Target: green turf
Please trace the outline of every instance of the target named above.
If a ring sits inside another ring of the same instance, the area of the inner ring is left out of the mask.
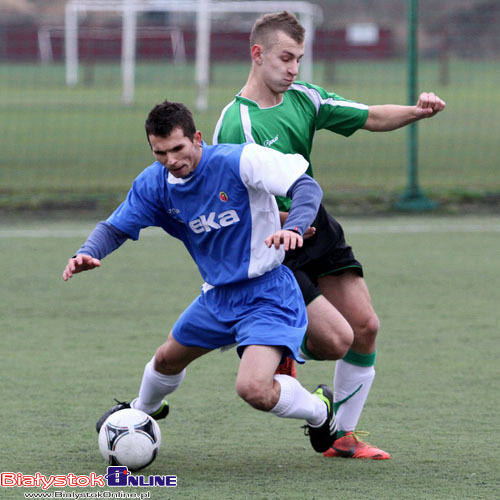
[[[143,125],[145,117],[152,106],[166,97],[184,102],[194,110],[195,100],[194,69],[192,65],[137,64],[135,103],[128,107],[121,104],[120,66],[114,63],[82,65],[80,83],[72,89],[64,85],[64,66],[0,63],[0,117],[3,124],[0,157],[0,205],[37,205],[42,201],[123,196],[132,179],[153,160],[144,137]],[[450,61],[450,84],[440,84],[437,62],[423,60],[420,67],[419,90],[433,90],[447,101],[447,110],[439,116],[419,124],[419,181],[424,189],[439,194],[457,190],[465,192],[500,192],[498,161],[500,150],[498,121],[495,116],[500,100],[497,90],[500,84],[499,61]],[[369,193],[401,193],[406,184],[407,134],[404,129],[378,135],[361,130],[348,139],[323,131],[317,133],[312,160],[315,173],[328,198],[344,198]],[[372,104],[392,102],[406,103],[406,76],[404,60],[376,62],[335,62],[333,82],[324,64],[315,65],[315,81],[345,97]],[[196,123],[210,144],[217,117],[222,108],[244,84],[248,69],[247,61],[239,64],[213,64],[208,111],[195,113]]]
[[[235,352],[213,353],[192,364],[180,389],[170,397],[171,415],[161,423],[164,444],[159,457],[143,474],[177,474],[179,487],[166,491],[150,487],[151,498],[241,500],[333,499],[496,499],[499,491],[498,416],[498,329],[500,224],[496,218],[418,218],[342,219],[349,240],[365,267],[367,281],[382,325],[378,341],[377,377],[358,427],[371,432],[370,440],[393,454],[390,462],[327,459],[313,452],[300,427],[303,422],[280,419],[251,409],[236,396],[234,385],[238,362]],[[180,244],[153,231],[106,258],[101,269],[79,275],[65,284],[60,277],[68,257],[76,250],[96,221],[0,220],[0,250],[2,257],[0,336],[1,423],[0,471],[50,474],[103,474],[106,467],[99,454],[94,423],[115,397],[125,399],[135,397],[144,365],[165,338],[177,316],[197,293],[201,281],[195,267]],[[301,382],[311,390],[318,383],[331,383],[333,362],[309,362],[297,370]],[[0,488],[0,499],[22,499],[24,490]]]

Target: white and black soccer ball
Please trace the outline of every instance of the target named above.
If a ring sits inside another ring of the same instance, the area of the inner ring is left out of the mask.
[[[157,456],[161,443],[161,432],[157,423],[151,416],[140,410],[130,408],[120,410],[110,415],[103,424],[100,430],[98,439],[100,452],[109,465],[118,465],[125,466],[132,470],[139,470],[151,464]]]

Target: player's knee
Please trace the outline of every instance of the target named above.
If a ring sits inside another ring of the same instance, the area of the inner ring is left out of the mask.
[[[365,326],[365,336],[369,338],[375,339],[378,333],[380,326],[380,322],[378,316],[374,313],[373,313],[367,322]]]
[[[335,339],[334,341],[321,344],[321,346],[315,346],[308,343],[308,347],[311,352],[317,359],[322,360],[335,360],[342,359],[347,353],[352,343],[352,339],[350,342],[346,340],[339,339]]]
[[[330,360],[335,360],[342,359],[347,353],[353,341],[353,334],[347,335],[339,339],[334,343],[326,350],[325,355],[325,359]]]
[[[256,409],[264,411],[269,411],[276,404],[272,404],[270,392],[259,383],[253,380],[246,381],[237,381],[236,387],[236,391],[239,396],[251,406]]]
[[[322,335],[317,332],[311,331],[308,330],[306,347],[313,355],[315,357],[320,360],[333,360],[342,359],[347,353],[354,339],[354,332],[347,322],[340,328],[332,328]]]
[[[164,344],[158,348],[155,354],[154,359],[154,369],[160,373],[167,375],[175,375],[179,373],[183,370],[185,366],[174,362],[168,355],[168,350],[166,349]]]
[[[355,335],[357,342],[361,341],[367,344],[374,343],[379,330],[380,324],[378,316],[373,312],[365,321],[356,327],[355,331]]]

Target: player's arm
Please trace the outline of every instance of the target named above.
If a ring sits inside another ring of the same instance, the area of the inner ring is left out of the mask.
[[[129,237],[129,235],[121,231],[107,221],[101,221],[91,233],[84,244],[68,262],[63,272],[63,280],[66,281],[74,275],[83,271],[93,269],[100,266],[101,259],[121,246]]]
[[[264,243],[269,247],[274,245],[277,249],[283,243],[285,251],[302,245],[302,236],[315,219],[322,199],[322,191],[317,182],[305,173],[309,165],[303,156],[296,154],[284,154],[278,151],[255,144],[246,144],[243,148],[240,160],[238,174],[245,185],[254,189],[276,196],[289,197],[292,201],[288,217],[283,228],[266,238]]]
[[[391,104],[370,106],[368,109],[368,117],[362,129],[378,132],[383,131],[389,131],[397,129],[421,119],[435,116],[436,114],[445,109],[446,103],[432,92],[425,92],[420,95],[416,105],[412,106],[397,105]]]
[[[316,232],[316,228],[313,226],[309,226],[305,231],[303,235],[302,234],[303,239],[307,239],[313,236]],[[280,214],[280,223],[282,227],[283,227],[288,217],[289,213],[280,211],[279,216]]]
[[[284,222],[282,229],[269,236],[265,241],[266,245],[278,249],[282,243],[285,251],[294,249],[303,245],[303,236],[309,229],[317,214],[323,194],[320,186],[316,181],[306,174],[303,174],[294,182],[287,192],[287,197],[292,198],[292,204],[288,216]]]

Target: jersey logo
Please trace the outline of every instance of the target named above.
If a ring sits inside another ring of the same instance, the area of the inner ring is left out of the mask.
[[[217,215],[215,212],[210,212],[209,216],[201,215],[200,217],[189,222],[189,227],[197,234],[205,232],[209,232],[213,229],[215,230],[232,225],[240,221],[240,218],[235,210],[227,210]]]
[[[228,195],[223,191],[222,190],[219,194],[219,199],[223,202],[227,202],[228,200]]]
[[[279,137],[277,134],[275,137],[276,138],[270,139],[265,140],[263,144],[265,147],[269,147],[273,144],[278,141]]]

